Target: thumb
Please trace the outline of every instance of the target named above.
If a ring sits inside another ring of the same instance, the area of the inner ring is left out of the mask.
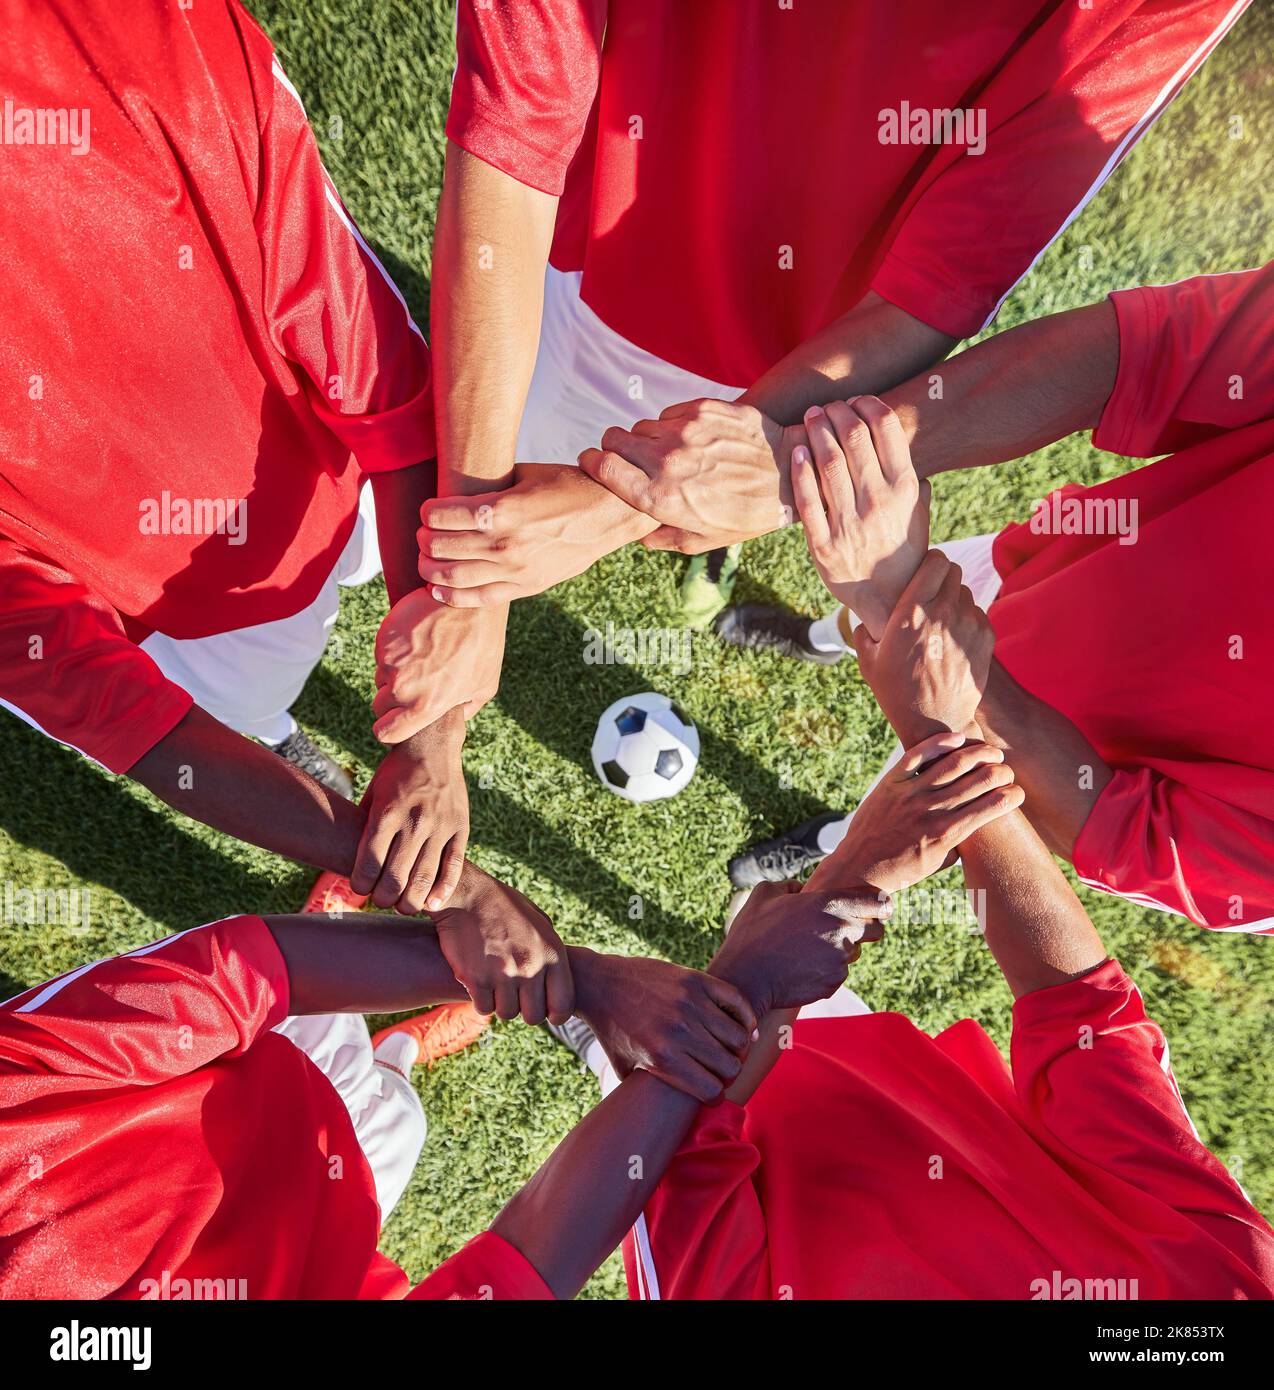
[[[428,726],[438,716],[429,709],[416,710],[403,706],[394,706],[373,723],[373,734],[380,743],[392,745],[404,742]]]

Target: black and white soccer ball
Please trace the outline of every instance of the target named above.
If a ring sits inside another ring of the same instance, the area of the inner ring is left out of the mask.
[[[672,796],[689,784],[697,766],[700,746],[698,732],[693,722],[669,697],[647,691],[615,701],[600,717],[592,746],[592,759],[598,776],[610,790],[631,801],[642,803]]]

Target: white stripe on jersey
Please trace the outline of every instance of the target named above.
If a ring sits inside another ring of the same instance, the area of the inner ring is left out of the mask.
[[[354,238],[364,256],[371,262],[402,307],[410,329],[423,340],[423,334],[414,320],[404,297],[391,276],[364,238],[344,208],[333,181],[320,160],[328,203],[332,206],[341,222]],[[282,68],[276,55],[272,63],[272,74],[279,83],[295,100],[308,125],[308,117],[301,96]]]
[[[1054,243],[1080,215],[1131,147],[1145,133],[1171,102],[1189,78],[1206,59],[1249,4],[1251,0],[1238,0],[1215,30],[1172,77],[1158,94],[1147,111],[1131,128],[1118,145],[1082,199],[1036,256],[1021,277],[1006,291],[982,326],[982,332],[993,323],[1004,303],[1013,291],[1031,272]]]
[[[168,945],[193,931],[201,930],[212,924],[202,924],[201,926],[188,929],[118,956],[106,957],[87,963],[49,982],[36,995],[12,1011],[21,1014],[30,1013],[41,1007],[69,984],[106,961],[121,958],[136,958],[150,954]],[[22,991],[2,1003],[0,1007],[4,1007],[27,991]]]
[[[653,1254],[650,1244],[646,1219],[643,1211],[633,1226],[634,1243],[639,1279],[639,1288],[643,1299],[657,1301],[661,1299],[658,1278],[654,1267]]]

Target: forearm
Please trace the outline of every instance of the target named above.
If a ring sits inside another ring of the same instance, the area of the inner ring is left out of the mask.
[[[512,479],[518,430],[538,349],[544,279],[558,199],[526,186],[449,142],[434,250],[431,322],[441,493],[447,495],[482,493],[507,485]]]
[[[286,962],[290,985],[289,1013],[296,1014],[337,1012],[392,1013],[466,998],[439,946],[435,929],[427,922],[377,914],[353,913],[337,917],[312,914],[263,917]]]
[[[782,425],[798,424],[809,407],[864,394],[881,394],[942,359],[956,342],[870,291],[855,307],[781,359],[746,391],[741,399]]]
[[[1013,811],[975,832],[960,846],[966,886],[975,892],[975,902],[985,933],[985,939],[1015,997],[1068,981],[1092,970],[1106,959],[1104,948],[1085,911],[1058,866],[1022,813]]]
[[[407,593],[423,585],[419,570],[419,545],[417,533],[421,524],[421,505],[437,493],[437,461],[430,460],[408,468],[372,474],[370,480],[374,500],[382,568],[391,605]]]
[[[129,775],[172,807],[195,820],[286,857],[345,875],[351,871],[363,824],[363,813],[356,805],[328,789],[273,752],[225,726],[203,710],[195,706],[177,726],[134,765]]]
[[[740,1074],[725,1092],[725,1100],[744,1106],[769,1074],[784,1049],[790,1046],[791,1030],[799,1013],[797,1009],[771,1010],[760,1023],[757,1040],[752,1044]]]
[[[1080,730],[1062,714],[1018,685],[998,661],[993,659],[977,722],[987,741],[1001,749],[1026,797],[1023,810],[1050,850],[1068,860],[1072,859],[1075,842],[1088,816],[1114,772]]]
[[[974,346],[944,363],[938,373],[923,373],[884,393],[883,400],[895,410],[908,436],[914,465],[922,478],[944,471],[987,465],[1021,457],[1080,430],[1095,428],[1114,387],[1119,352],[1118,329],[1114,308],[1106,300],[1083,308],[1052,315],[1007,331]],[[931,378],[940,377],[940,391]]]
[[[593,1109],[566,1137],[527,1185],[506,1205],[490,1229],[521,1252],[560,1299],[573,1297],[635,1222],[696,1119],[700,1103],[639,1069]]]

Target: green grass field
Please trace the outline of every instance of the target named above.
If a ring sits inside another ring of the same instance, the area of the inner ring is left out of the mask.
[[[893,741],[854,669],[813,669],[741,654],[697,635],[690,674],[584,663],[584,633],[592,626],[675,627],[680,561],[632,548],[568,585],[514,607],[501,694],[473,724],[465,754],[472,792],[472,857],[540,902],[566,940],[704,965],[712,951],[729,896],[725,861],[742,846],[825,809],[853,806]],[[283,912],[299,907],[314,873],[182,819],[144,792],[0,715],[0,751],[7,789],[0,807],[0,880],[22,887],[91,889],[91,929],[0,925],[0,997],[78,964],[238,910]],[[1252,8],[1198,76],[1004,306],[998,327],[1099,298],[1110,288],[1246,267],[1274,256],[1269,189],[1274,185],[1274,6]],[[429,261],[453,54],[451,5],[434,0],[253,0],[307,106],[337,186],[426,323]],[[1197,1127],[1267,1213],[1274,1213],[1274,1107],[1267,1079],[1273,1065],[1274,942],[1213,934],[1099,894],[1083,894],[1094,919],[1168,1033],[1177,1075]],[[486,1224],[596,1097],[594,1082],[542,1032],[515,1023],[495,1026],[484,1044],[418,1078],[431,1130],[415,1179],[384,1231],[383,1246],[416,1279]],[[957,927],[899,927],[882,948],[866,951],[852,983],[874,1007],[901,1010],[929,1029],[971,1014],[1006,1043],[1011,999],[980,939]],[[669,803],[633,808],[602,789],[590,768],[589,747],[596,717],[612,699],[644,688],[674,693],[702,731],[702,766],[688,790]],[[387,601],[380,581],[345,594],[337,635],[295,712],[365,785],[379,752],[370,734],[373,637]],[[935,490],[935,539],[988,531],[1027,514],[1032,501],[1063,480],[1095,481],[1129,466],[1076,437],[999,471],[940,480]],[[827,605],[797,530],[750,545],[740,595],[819,612]],[[618,1297],[623,1275],[614,1257],[588,1286],[588,1296]]]

